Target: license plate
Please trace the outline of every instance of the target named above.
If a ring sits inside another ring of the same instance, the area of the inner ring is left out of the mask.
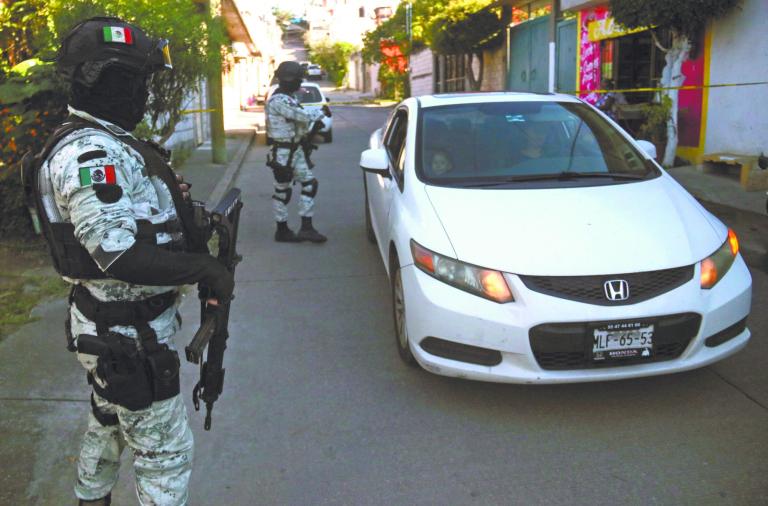
[[[617,323],[604,325],[594,329],[593,334],[593,345],[592,350],[593,360],[598,361],[633,358],[648,358],[652,356],[653,350],[653,341],[654,325],[645,323]]]

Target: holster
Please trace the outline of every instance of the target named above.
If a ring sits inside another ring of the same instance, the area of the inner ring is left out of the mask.
[[[295,143],[291,142],[284,142],[278,141],[273,143],[272,152],[267,154],[267,160],[266,165],[272,169],[275,180],[279,183],[288,183],[292,181],[293,175],[292,161],[296,150],[299,146]],[[277,160],[277,148],[281,148],[290,149],[286,165],[280,164]]]
[[[148,408],[153,402],[168,399],[180,393],[178,353],[166,345],[158,343],[154,332],[148,323],[164,312],[172,302],[171,297],[164,294],[143,301],[119,302],[102,302],[95,299],[83,288],[78,285],[72,291],[72,300],[83,315],[96,323],[98,336],[82,334],[77,337],[77,352],[84,354],[96,355],[97,359],[96,373],[107,385],[102,388],[96,381],[92,382],[93,390],[108,401],[134,411]],[[115,325],[134,325],[139,332],[140,348],[137,340],[108,330]]]

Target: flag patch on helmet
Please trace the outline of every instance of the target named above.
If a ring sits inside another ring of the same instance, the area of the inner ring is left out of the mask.
[[[81,186],[89,186],[93,184],[115,184],[116,180],[115,165],[106,165],[104,166],[82,167],[79,169],[79,173]]]
[[[128,27],[105,26],[103,29],[104,41],[108,42],[129,44],[133,44],[133,35],[131,29]]]

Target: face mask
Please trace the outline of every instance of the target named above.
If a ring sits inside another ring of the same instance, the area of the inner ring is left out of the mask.
[[[301,80],[291,80],[289,81],[280,81],[279,86],[282,91],[289,94],[295,92],[299,89],[301,84]]]
[[[147,76],[121,69],[117,67],[111,67],[104,70],[95,84],[89,88],[77,83],[72,85],[72,105],[76,108],[115,124],[128,131],[132,131],[145,115],[148,96]]]

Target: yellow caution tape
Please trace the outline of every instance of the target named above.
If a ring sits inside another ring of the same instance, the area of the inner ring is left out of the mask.
[[[699,85],[693,85],[673,87],[654,87],[642,88],[620,89],[579,90],[571,91],[562,91],[558,93],[571,94],[586,94],[595,93],[599,94],[612,92],[616,93],[651,92],[667,90],[691,90],[711,88],[745,86],[764,85],[768,85],[768,81],[762,82],[738,83]]]
[[[219,109],[212,108],[214,109],[201,109],[183,110],[179,112],[182,114],[188,114],[201,113],[214,112],[218,110]]]

